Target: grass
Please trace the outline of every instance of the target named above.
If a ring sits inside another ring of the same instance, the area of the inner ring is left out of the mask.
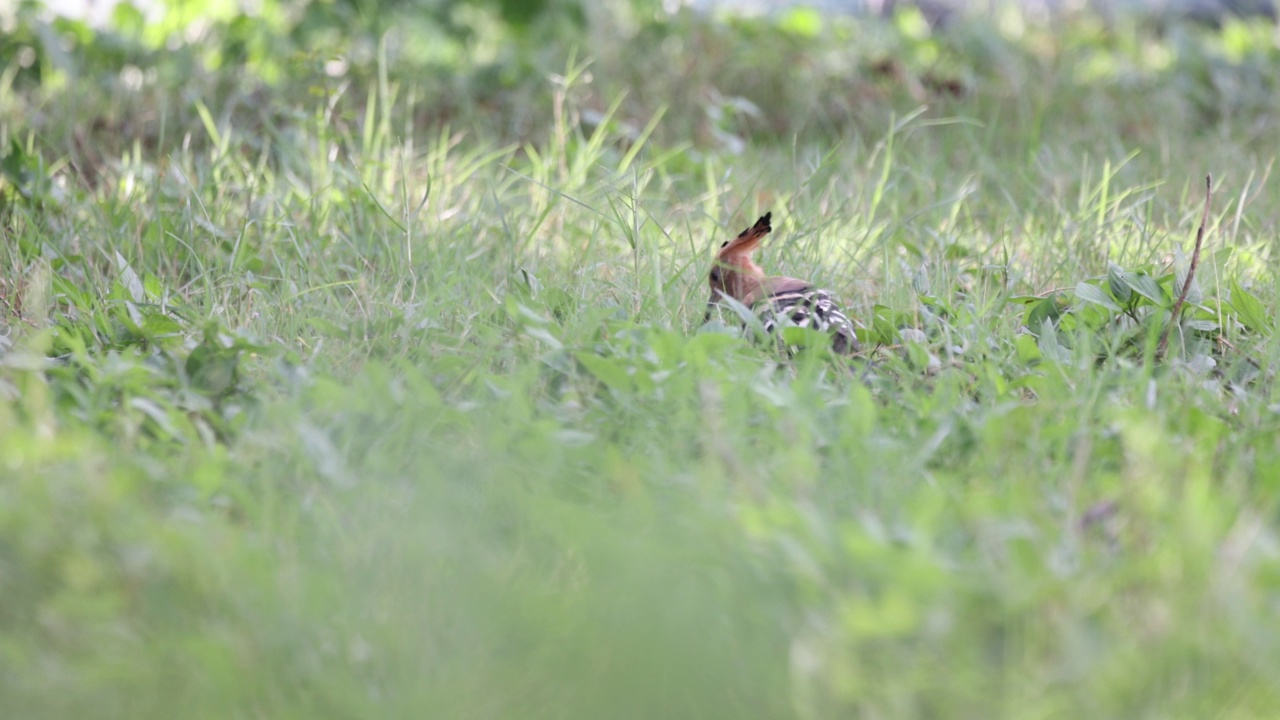
[[[1271,242],[1280,214],[1272,181],[1276,47],[1257,26],[1143,28],[1076,17],[1053,32],[1024,17],[930,33],[908,15],[789,36],[764,20],[707,21],[682,14],[621,35],[594,19],[576,56],[525,47],[535,71],[504,90],[468,99],[492,68],[458,66],[459,94],[390,42],[343,79],[297,55],[274,86],[180,54],[139,87],[130,73],[7,75],[0,294],[0,711],[11,717],[1156,717],[1270,718],[1280,711],[1276,503],[1280,474]],[[877,347],[849,363],[815,348],[785,360],[719,321],[700,328],[711,249],[768,209],[776,224],[759,260],[771,273],[813,277],[840,295]],[[1192,297],[1164,359],[1154,355],[1187,263],[1209,171],[1218,192]],[[88,42],[73,57],[110,51]]]

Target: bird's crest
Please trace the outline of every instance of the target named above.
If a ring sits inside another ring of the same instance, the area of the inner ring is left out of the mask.
[[[754,251],[764,237],[772,231],[770,211],[757,220],[755,224],[741,232],[737,237],[723,243],[719,252],[719,259],[724,260],[732,256],[747,255]]]

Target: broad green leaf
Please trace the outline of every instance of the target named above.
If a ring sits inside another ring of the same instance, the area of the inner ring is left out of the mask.
[[[174,425],[173,418],[181,416],[176,411],[172,413],[154,400],[146,397],[134,397],[129,400],[129,406],[141,412],[155,422],[158,427],[171,438],[178,439],[183,438]]]
[[[1168,302],[1164,293],[1154,278],[1145,273],[1126,272],[1124,276],[1125,283],[1135,292],[1159,307],[1164,308]]]
[[[266,265],[265,261],[259,255],[247,255],[238,262],[239,268],[255,274],[260,274]]]
[[[925,269],[921,268],[912,273],[912,287],[917,294],[923,296],[927,296],[931,294],[931,281]]]
[[[556,337],[544,328],[535,326],[526,326],[522,331],[527,335],[543,342],[554,349],[559,349],[563,347],[563,343]]]
[[[742,303],[731,297],[722,297],[717,300],[719,305],[730,308],[738,318],[754,332],[758,334],[764,334],[764,329],[759,317],[748,307]]]
[[[1075,289],[1075,295],[1082,300],[1098,305],[1114,312],[1119,312],[1121,309],[1107,293],[1100,288],[1087,282],[1082,282],[1078,283]]]
[[[1024,321],[1027,326],[1034,333],[1038,333],[1041,326],[1046,319],[1054,323],[1062,314],[1064,307],[1064,302],[1061,297],[1064,293],[1055,292],[1029,308]]]
[[[1231,294],[1230,305],[1235,311],[1240,322],[1251,331],[1260,332],[1270,328],[1272,323],[1265,305],[1253,295],[1240,286],[1238,282],[1233,280],[1230,285]]]
[[[1017,336],[1014,342],[1019,361],[1025,364],[1040,360],[1043,356],[1038,347],[1038,340],[1034,335],[1028,334],[1022,334]]]
[[[1045,358],[1057,362],[1064,362],[1068,359],[1068,353],[1059,343],[1056,331],[1051,320],[1045,318],[1039,328],[1037,347]]]
[[[626,369],[614,359],[606,358],[587,351],[574,354],[580,364],[588,370],[595,378],[608,387],[616,391],[626,393],[631,391],[633,387],[633,379]]]
[[[175,335],[181,333],[182,325],[172,318],[155,310],[144,313],[141,331],[147,337],[152,339]]]
[[[1207,332],[1212,332],[1218,330],[1219,325],[1216,321],[1204,319],[1190,319],[1184,321],[1182,324],[1185,329]]]
[[[521,303],[508,303],[515,306],[511,308],[513,316],[538,324],[546,324],[550,322],[549,318],[535,310]]]
[[[917,370],[925,370],[930,366],[932,357],[928,349],[919,343],[909,342],[903,345],[908,360]]]
[[[576,306],[576,300],[571,294],[558,287],[551,287],[543,291],[541,298],[552,317],[561,322],[572,313]]]
[[[781,328],[781,337],[786,345],[798,347],[820,347],[831,344],[831,335],[812,328],[791,325]]]
[[[161,302],[163,294],[163,288],[161,282],[158,277],[151,273],[146,273],[143,282],[144,291],[148,299],[153,302]]]
[[[25,194],[30,178],[30,174],[28,170],[29,162],[27,153],[16,137],[11,138],[10,150],[0,161],[0,174],[6,177]]]
[[[1078,326],[1089,328],[1094,332],[1101,331],[1113,322],[1117,314],[1114,309],[1110,309],[1101,305],[1088,302],[1082,302],[1072,309],[1072,313],[1062,316],[1058,321],[1059,330],[1070,331]]]
[[[935,309],[945,315],[950,315],[954,314],[954,309],[946,302],[942,299],[938,297],[926,294],[921,294],[918,299],[925,305]]]
[[[897,328],[889,316],[891,312],[887,307],[878,304],[874,309],[874,313],[871,326],[858,332],[859,338],[866,345],[893,345],[898,341],[899,333]]]
[[[145,300],[145,291],[142,281],[126,259],[119,252],[115,252],[115,257],[118,269],[120,273],[119,280],[123,285],[129,294],[129,298],[135,302],[141,302]]]
[[[186,361],[185,370],[193,388],[207,395],[214,396],[224,395],[235,385],[240,354],[239,350],[222,347],[206,336],[204,341],[192,350]]]
[[[1229,245],[1220,248],[1212,254],[1212,265],[1219,269],[1224,268],[1234,253],[1234,247]]]
[[[134,332],[141,333],[144,321],[143,315],[141,310],[137,304],[126,300],[123,304],[125,311],[123,315],[117,313],[117,318],[123,320],[128,319],[126,325]]]
[[[1108,267],[1107,278],[1109,287],[1112,294],[1121,304],[1128,305],[1131,300],[1133,293],[1131,288],[1125,278],[1125,271],[1114,263],[1109,263]]]

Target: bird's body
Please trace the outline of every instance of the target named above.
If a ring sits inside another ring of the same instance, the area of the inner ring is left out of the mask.
[[[854,353],[860,348],[853,324],[834,302],[829,292],[801,279],[767,275],[750,257],[766,235],[771,232],[771,213],[767,213],[752,226],[722,245],[710,274],[711,296],[705,317],[709,319],[712,311],[722,298],[729,297],[754,310],[768,333],[776,333],[781,326],[792,325],[811,328],[831,334],[833,350],[841,354]]]
[[[825,289],[807,288],[801,291],[792,291],[776,294],[768,298],[768,305],[761,309],[759,314],[766,332],[774,333],[779,326],[784,326],[788,323],[801,327],[808,327],[831,333],[833,350],[839,354],[849,354],[857,351],[859,346],[853,324],[839,308]]]

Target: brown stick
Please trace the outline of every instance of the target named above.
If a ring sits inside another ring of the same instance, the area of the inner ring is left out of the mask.
[[[1173,328],[1179,324],[1180,316],[1185,300],[1189,292],[1198,265],[1211,206],[1213,190],[1212,185],[1212,177],[1210,173],[1206,178],[1206,191],[1205,202],[1201,220],[1196,236],[1195,245],[1185,281],[1172,309],[1170,323],[1165,329],[1156,351],[1157,358],[1164,358],[1170,334]]]

